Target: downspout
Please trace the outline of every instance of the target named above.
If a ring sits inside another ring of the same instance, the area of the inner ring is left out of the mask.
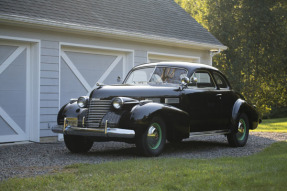
[[[222,51],[219,49],[211,49],[210,52],[210,64],[212,67],[212,59],[214,55],[215,57],[215,55],[220,53]]]

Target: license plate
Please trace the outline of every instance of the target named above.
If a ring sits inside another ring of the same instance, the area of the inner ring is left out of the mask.
[[[64,121],[64,129],[65,131],[66,127],[70,126],[71,127],[77,127],[78,125],[78,119],[76,118],[65,118]]]

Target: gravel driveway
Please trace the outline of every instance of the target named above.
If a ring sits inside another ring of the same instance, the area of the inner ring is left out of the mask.
[[[135,159],[142,158],[137,153],[135,146],[131,144],[112,142],[94,143],[92,150],[86,154],[72,154],[66,149],[63,142],[57,142],[53,143],[33,143],[17,145],[0,145],[0,181],[16,176],[21,177],[33,176],[43,174],[56,172],[60,170],[63,166],[76,163],[91,163],[95,164],[110,161],[116,161],[130,159]],[[185,140],[179,144],[167,144],[163,154],[159,158],[171,157],[190,158],[215,158],[225,156],[244,156],[253,154],[260,151],[271,144],[277,141],[283,141],[287,140],[287,133],[267,133],[251,132],[246,146],[242,148],[235,148],[229,147],[226,139],[227,138],[221,135],[216,136],[198,137],[190,138]]]

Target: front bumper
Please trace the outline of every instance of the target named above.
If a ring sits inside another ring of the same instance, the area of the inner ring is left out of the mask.
[[[52,131],[55,133],[60,133],[70,135],[86,136],[93,137],[100,137],[119,138],[126,138],[131,139],[135,137],[135,131],[133,130],[116,128],[112,128],[108,127],[108,123],[106,120],[105,127],[103,128],[86,128],[70,125],[67,123],[66,122],[66,118],[65,121],[64,125],[56,125],[52,127]],[[73,124],[78,124],[76,123],[70,123]]]

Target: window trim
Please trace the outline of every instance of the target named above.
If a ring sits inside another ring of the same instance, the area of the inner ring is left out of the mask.
[[[209,70],[199,69],[197,70],[196,70],[191,74],[190,79],[191,80],[192,75],[195,73],[200,72],[204,73],[208,73],[210,77],[210,79],[214,85],[214,87],[198,87],[197,85],[195,86],[187,86],[190,88],[206,89],[218,89],[217,82],[216,84],[214,78],[212,74]]]
[[[176,67],[164,66],[154,66],[154,69],[152,73],[153,75],[154,73],[155,72],[157,68],[166,68],[177,69],[181,69],[186,71],[186,75],[188,76],[189,75],[189,71],[187,68],[179,67],[174,66]],[[148,67],[141,67],[134,70],[132,70],[127,74],[125,79],[122,84],[125,84],[127,80],[131,74],[133,72],[137,70],[139,70],[147,68],[153,68],[149,66],[150,67],[146,66]],[[151,78],[147,81],[149,82]]]
[[[217,71],[213,71],[212,74],[213,77],[216,84],[218,90],[230,90],[231,88],[228,81],[227,80],[223,75],[222,73],[221,75],[221,73]],[[217,83],[215,79],[214,74],[220,75],[219,76],[223,79],[224,79],[225,82],[227,86],[226,88],[221,88]]]
[[[188,76],[189,71],[185,68],[179,67],[175,67],[161,66],[156,66],[154,72],[153,70],[153,75],[154,73],[155,72],[157,68],[166,68],[177,69],[181,69],[186,71],[186,76]]]

